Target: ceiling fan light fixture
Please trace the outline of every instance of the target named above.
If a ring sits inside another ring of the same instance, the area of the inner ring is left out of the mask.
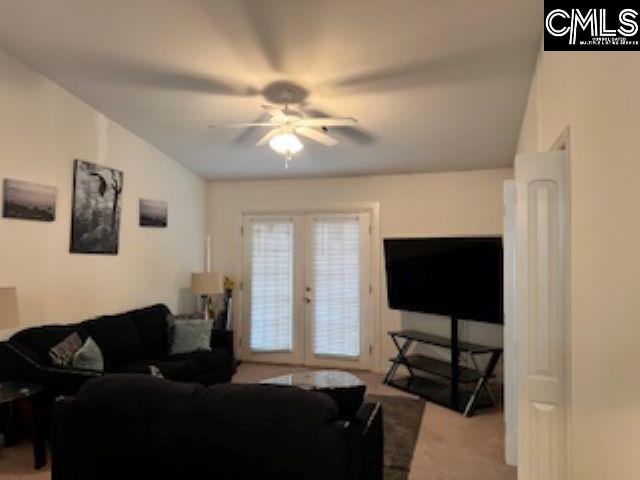
[[[292,133],[283,133],[277,135],[272,138],[269,142],[270,147],[275,151],[283,155],[290,157],[290,156],[299,152],[303,149],[303,145],[296,135]]]

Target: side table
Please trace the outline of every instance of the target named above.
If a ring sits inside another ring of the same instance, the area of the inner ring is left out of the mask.
[[[44,391],[44,387],[36,384],[10,381],[0,383],[0,404],[16,404],[24,421],[28,436],[33,446],[34,460],[34,467],[38,469],[42,468],[46,463],[46,451],[45,430],[42,406],[42,395]]]

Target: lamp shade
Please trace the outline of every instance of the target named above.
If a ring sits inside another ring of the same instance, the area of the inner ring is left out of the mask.
[[[204,273],[192,273],[191,289],[195,294],[202,295],[210,295],[223,293],[221,277],[219,273],[215,272],[208,272]]]
[[[12,287],[0,288],[0,328],[11,328],[19,325],[19,314],[16,289]]]

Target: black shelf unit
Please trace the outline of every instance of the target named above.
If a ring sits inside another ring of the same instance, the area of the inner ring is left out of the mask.
[[[393,362],[397,361],[413,369],[417,370],[439,377],[452,380],[451,363],[446,361],[418,354],[411,355],[406,355],[404,359],[397,357],[389,359]],[[471,368],[460,366],[458,379],[460,383],[476,383],[482,376],[475,370]]]
[[[466,407],[465,395],[460,396],[456,405],[452,407],[450,403],[450,385],[433,378],[418,376],[403,376],[401,377],[396,377],[389,385],[400,390],[422,397],[429,401],[458,412],[463,413]],[[475,407],[477,408],[489,407],[491,402],[485,402]]]
[[[476,409],[491,405],[493,400],[488,384],[489,379],[493,377],[495,367],[502,353],[502,348],[458,340],[458,319],[454,317],[451,320],[451,337],[445,337],[412,330],[393,331],[389,333],[398,351],[398,355],[391,359],[392,365],[385,378],[384,383],[419,396],[468,416],[472,416]],[[409,349],[415,343],[428,344],[451,350],[451,358],[450,362],[415,353],[408,354]],[[484,371],[479,369],[475,360],[476,355],[490,355]],[[472,359],[475,369],[460,365],[460,353],[466,354]],[[399,366],[405,366],[409,372],[409,377],[396,377]],[[486,399],[480,399],[484,391]],[[423,375],[415,374],[420,371]]]

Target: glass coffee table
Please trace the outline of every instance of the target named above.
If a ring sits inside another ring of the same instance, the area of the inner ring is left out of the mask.
[[[260,383],[265,384],[296,387],[305,390],[319,391],[328,395],[335,401],[338,406],[340,417],[352,418],[356,413],[363,401],[366,390],[366,384],[356,376],[348,372],[332,370],[327,371],[316,371],[295,373],[264,379]]]
[[[33,446],[34,458],[34,465],[36,469],[42,468],[46,463],[46,454],[45,429],[43,415],[43,397],[44,387],[36,384],[11,381],[0,382],[0,404],[11,404],[15,403],[23,418],[27,433]]]

